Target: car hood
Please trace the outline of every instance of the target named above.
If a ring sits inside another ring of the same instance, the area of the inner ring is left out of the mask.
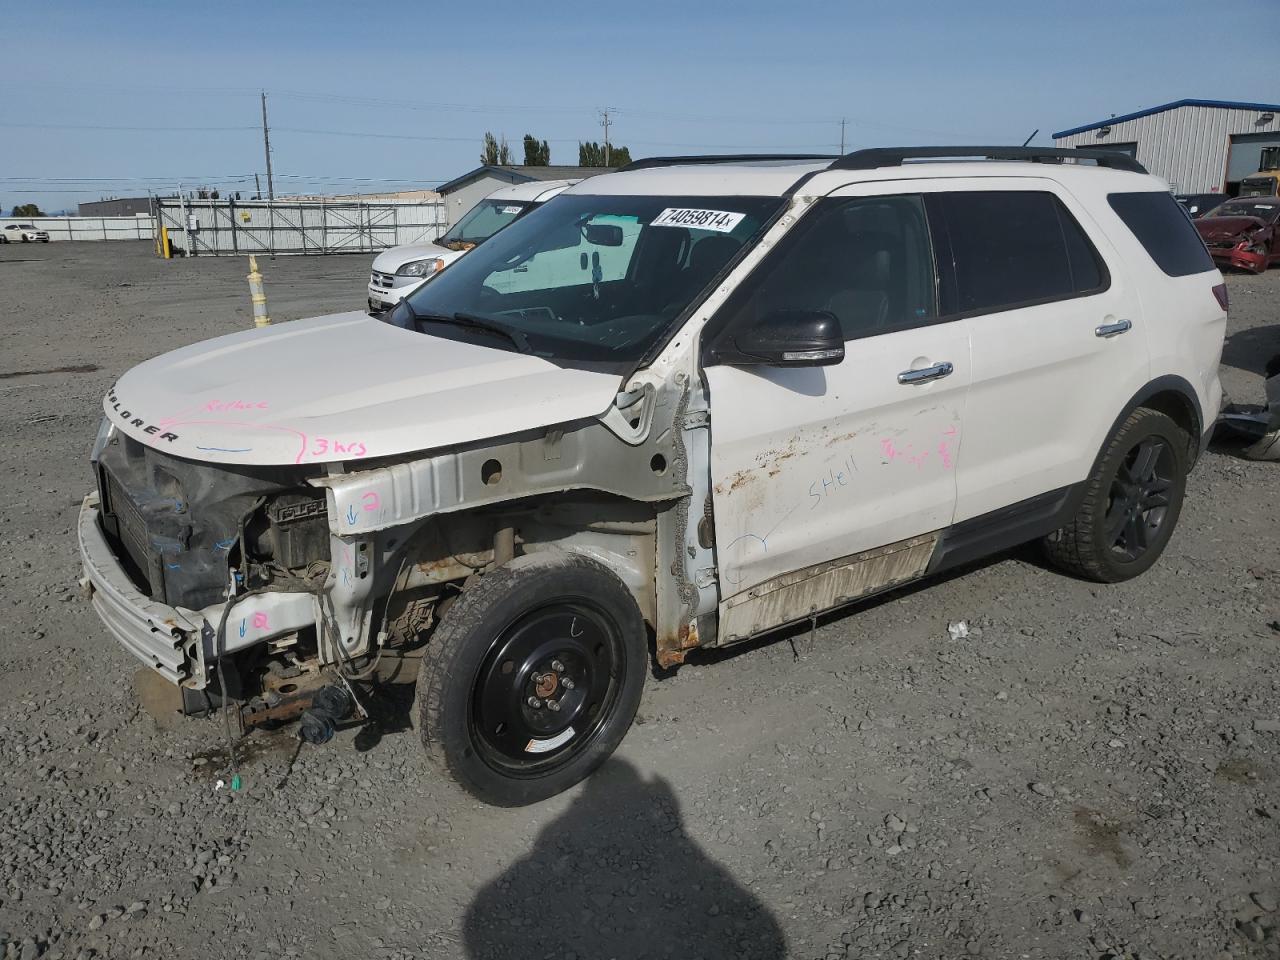
[[[120,378],[104,400],[105,415],[123,432],[147,445],[181,457],[208,462],[259,465],[315,463],[389,456],[471,442],[600,415],[607,410],[621,385],[620,375],[561,368],[541,358],[431,336],[391,326],[357,311],[254,329],[198,343],[143,362]]]
[[[1244,216],[1225,216],[1221,217],[1203,217],[1193,222],[1202,236],[1216,238],[1229,237],[1248,231],[1252,231],[1266,226],[1266,222],[1256,217]]]
[[[377,256],[373,262],[373,269],[387,273],[394,273],[402,266],[407,263],[432,257],[443,259],[447,263],[457,259],[463,253],[432,243],[401,245],[384,251]]]

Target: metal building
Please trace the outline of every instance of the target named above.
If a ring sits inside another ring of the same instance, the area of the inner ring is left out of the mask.
[[[1241,179],[1259,170],[1262,149],[1280,145],[1280,104],[1184,99],[1121,116],[1115,116],[1052,134],[1057,146],[1064,147],[1117,149],[1132,155],[1152,173],[1166,180],[1176,194],[1216,192],[1235,196]]]
[[[81,217],[149,216],[152,212],[152,198],[148,196],[141,197],[108,199],[78,203],[78,212]]]
[[[437,191],[444,200],[446,221],[450,227],[474,205],[501,187],[541,180],[580,179],[604,173],[612,172],[613,168],[552,165],[542,166],[499,165],[482,165],[438,187]]]

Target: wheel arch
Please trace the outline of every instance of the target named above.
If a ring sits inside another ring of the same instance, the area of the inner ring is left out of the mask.
[[[493,505],[483,511],[463,511],[433,516],[415,524],[402,539],[401,553],[408,575],[402,586],[413,588],[443,588],[448,584],[460,585],[470,577],[535,556],[583,556],[612,571],[633,596],[646,622],[653,626],[656,619],[655,587],[657,518],[664,506],[591,491],[578,491],[571,495],[546,494]],[[510,553],[501,557],[501,532],[509,530]]]
[[[1170,374],[1155,378],[1134,394],[1115,419],[1106,433],[1107,438],[1113,437],[1134,410],[1143,407],[1165,414],[1187,432],[1190,438],[1188,451],[1189,461],[1193,465],[1198,456],[1205,427],[1202,409],[1194,388],[1184,377]],[[1098,453],[1099,460],[1107,447],[1105,438]]]

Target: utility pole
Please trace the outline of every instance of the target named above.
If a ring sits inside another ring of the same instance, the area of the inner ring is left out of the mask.
[[[847,119],[845,118],[841,118],[840,123],[841,128],[840,141],[840,154],[844,155],[846,148],[846,134],[845,136]]]
[[[269,131],[267,115],[267,100],[264,89],[261,93],[262,118],[264,146],[268,184],[268,200],[274,200],[273,178],[272,171],[271,150],[269,138]]]
[[[608,168],[610,157],[609,126],[611,122],[609,114],[610,108],[606,107],[602,112],[602,118],[601,123],[603,127],[604,137],[604,166]]]
[[[256,194],[255,199],[261,200],[261,188],[260,183],[259,174],[255,172],[255,192]]]

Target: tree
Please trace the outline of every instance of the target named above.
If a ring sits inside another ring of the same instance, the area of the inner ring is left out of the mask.
[[[486,131],[484,135],[482,152],[480,158],[482,163],[486,165],[507,165],[511,163],[509,147],[504,136],[500,141],[490,132]]]
[[[609,145],[608,164],[605,160],[605,150],[603,146],[595,142],[579,142],[579,166],[590,167],[621,167],[631,162],[631,158],[627,147],[614,144]]]
[[[550,148],[547,140],[538,141],[532,134],[526,134],[523,141],[524,149],[524,165],[529,166],[548,166],[550,162]]]
[[[16,217],[41,217],[46,216],[35,203],[29,203],[15,206],[11,212],[11,216]]]

